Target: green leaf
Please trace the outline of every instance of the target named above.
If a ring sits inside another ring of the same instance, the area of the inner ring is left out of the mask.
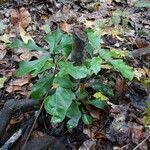
[[[74,66],[70,63],[62,62],[59,63],[60,69],[59,75],[62,76],[66,75],[67,74],[71,75],[73,78],[77,79],[81,79],[86,77],[89,73],[88,69],[84,66]]]
[[[118,25],[121,21],[122,11],[121,10],[117,10],[113,12],[111,19],[111,24],[116,25]]]
[[[16,76],[22,76],[27,74],[30,73],[33,75],[37,75],[41,70],[44,66],[46,62],[49,58],[49,56],[44,56],[40,58],[41,59],[30,61],[24,61],[20,62],[19,67],[19,68],[16,72]]]
[[[97,76],[97,73],[101,70],[101,66],[102,60],[99,56],[97,57],[93,57],[93,58],[89,60],[90,64],[90,69],[92,72],[93,74],[94,72]]]
[[[53,82],[54,83],[59,85],[59,86],[64,88],[68,88],[68,89],[73,87],[73,83],[70,79],[69,76],[56,76]]]
[[[90,86],[96,91],[102,92],[104,94],[110,96],[114,96],[113,89],[107,84],[105,84],[98,80],[94,81],[96,82],[93,82]]]
[[[75,101],[73,101],[67,112],[67,117],[71,119],[67,122],[67,124],[69,128],[73,128],[77,126],[80,118],[81,118],[81,113],[79,109],[78,103]]]
[[[87,33],[89,42],[91,46],[95,49],[100,49],[100,41],[101,43],[100,39],[100,35],[98,33],[91,30],[88,30]]]
[[[28,43],[26,44],[22,41],[18,39],[17,38],[14,42],[8,45],[9,48],[14,48],[12,49],[17,48],[25,48],[32,51],[32,50],[36,50],[40,51],[47,52],[46,50],[36,45],[36,43],[32,40],[28,40]]]
[[[90,104],[98,108],[103,109],[105,109],[103,108],[107,105],[107,101],[106,100],[94,99],[95,100],[90,100],[89,99],[88,104]]]
[[[56,51],[57,46],[60,41],[61,41],[63,34],[59,28],[56,28],[58,29],[46,35],[45,39],[48,44],[49,44],[51,53],[55,53]]]
[[[112,59],[111,56],[110,50],[109,52],[107,49],[99,49],[99,54],[101,58],[108,61]]]
[[[4,86],[4,84],[7,78],[5,77],[0,77],[0,88],[3,88]]]
[[[120,72],[124,78],[125,77],[127,79],[132,80],[134,76],[134,73],[132,67],[130,67],[123,62],[123,60],[119,59],[117,60],[110,60],[110,62],[116,70]]]
[[[42,78],[37,81],[37,83],[32,86],[31,95],[32,98],[34,99],[38,99],[42,98],[45,94],[47,94],[52,84],[53,79],[53,75],[49,74],[47,76],[43,76]]]
[[[57,48],[57,51],[59,51],[66,57],[68,57],[71,52],[72,48],[72,40],[71,36],[64,34],[60,42],[60,43]]]
[[[78,100],[82,100],[86,98],[88,95],[87,91],[82,89],[83,90],[80,90],[77,94],[77,98]]]
[[[47,112],[48,113],[52,115],[52,117],[51,121],[55,124],[63,121],[65,117],[69,107],[70,107],[71,104],[73,99],[75,99],[75,95],[74,94],[71,90],[62,88],[63,87],[58,87],[60,88],[57,88],[55,93],[51,96],[48,96],[45,100],[44,106]]]
[[[86,124],[88,125],[92,123],[92,117],[86,114],[83,114],[82,117],[82,121]]]
[[[30,50],[35,50],[42,51],[46,52],[47,51],[42,48],[36,45],[36,43],[32,40],[29,39],[27,44],[24,45],[24,47]]]
[[[15,41],[8,45],[8,47],[13,49],[16,48],[24,48],[24,44],[23,41],[19,40],[20,39],[15,39]]]

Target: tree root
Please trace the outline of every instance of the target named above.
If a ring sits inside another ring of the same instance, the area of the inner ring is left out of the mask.
[[[17,110],[24,111],[22,112],[27,111],[35,110],[39,108],[41,102],[39,101],[31,100],[23,99],[21,100],[10,100],[5,103],[3,109],[1,110],[0,117],[0,136],[2,140],[2,136],[3,138],[5,131],[6,133],[6,128],[11,118],[13,113],[15,113]]]

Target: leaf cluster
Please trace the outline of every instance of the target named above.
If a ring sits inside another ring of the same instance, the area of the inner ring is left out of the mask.
[[[93,96],[87,91],[85,86],[82,87],[81,84],[85,85],[88,79],[97,75],[102,69],[101,64],[105,63],[109,64],[112,68],[118,72],[125,78],[131,80],[133,79],[133,72],[132,68],[125,64],[122,59],[115,59],[110,51],[105,49],[101,49],[100,45],[101,41],[100,35],[96,32],[92,30],[88,30],[86,31],[88,38],[87,49],[87,53],[91,54],[91,58],[87,58],[81,66],[74,66],[72,62],[69,61],[70,54],[72,50],[72,37],[62,32],[59,28],[55,31],[51,31],[47,26],[45,26],[46,34],[44,38],[48,45],[48,49],[45,49],[37,45],[33,40],[29,40],[26,44],[18,39],[8,46],[14,48],[25,48],[31,50],[41,51],[44,53],[43,57],[35,60],[27,61],[22,61],[19,65],[19,67],[16,73],[17,76],[21,76],[29,74],[40,77],[37,81],[33,86],[31,90],[31,98],[38,100],[44,99],[44,107],[48,114],[52,115],[51,122],[55,124],[62,122],[66,117],[68,120],[67,124],[70,129],[77,126],[80,119],[87,124],[91,123],[92,119],[91,117],[85,113],[84,106],[87,105],[91,105],[100,109],[104,109],[107,104],[108,97],[113,96],[113,90],[111,86],[107,84],[105,84],[99,80],[95,80],[93,83],[89,83],[88,87],[93,88]]]

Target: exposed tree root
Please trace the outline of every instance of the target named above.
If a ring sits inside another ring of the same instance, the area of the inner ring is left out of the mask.
[[[5,103],[3,109],[1,110],[0,117],[0,136],[2,140],[2,136],[3,138],[5,131],[6,133],[6,128],[11,118],[13,113],[14,113],[18,110],[22,111],[23,112],[33,110],[35,110],[39,108],[41,102],[39,101],[31,100],[24,99],[20,100],[10,100]]]

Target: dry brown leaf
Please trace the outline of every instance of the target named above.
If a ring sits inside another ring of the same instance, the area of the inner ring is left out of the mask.
[[[133,143],[136,143],[137,144],[141,142],[144,137],[144,127],[139,124],[135,123],[134,122],[131,130],[131,135]]]
[[[13,85],[9,85],[8,87],[7,85],[6,91],[10,93],[17,91],[20,91],[21,89],[21,87],[19,86]]]
[[[83,133],[87,135],[88,137],[93,138],[94,138],[94,133],[88,128],[84,128]]]
[[[29,10],[27,10],[23,7],[19,9],[13,9],[11,13],[11,22],[14,26],[18,27],[19,25],[23,27],[24,28],[26,28],[29,24],[31,21],[31,17],[29,12],[27,11]]]
[[[96,131],[95,138],[98,139],[106,139],[106,137],[102,132],[98,131],[97,133]]]
[[[91,116],[95,119],[100,119],[100,113],[98,109],[94,110],[92,107],[87,105],[86,108],[89,112]]]
[[[60,27],[62,31],[69,33],[71,29],[71,25],[65,22],[60,22]]]
[[[149,45],[146,41],[145,39],[140,38],[136,38],[135,40],[134,38],[133,44],[138,48],[144,48],[148,46]]]
[[[23,42],[27,44],[29,40],[33,40],[31,36],[28,34],[26,32],[20,24],[19,25],[19,29],[20,35],[23,41]]]
[[[16,92],[22,95],[27,97],[28,95],[29,97],[29,92],[27,91],[18,91],[20,92]]]
[[[107,4],[111,4],[113,0],[106,0]]]
[[[28,83],[29,83],[29,82],[31,78],[31,76],[27,76],[22,78],[16,79],[14,81],[10,82],[10,85],[22,86]]]
[[[42,56],[42,52],[41,54],[36,51],[31,52],[27,51],[25,51],[20,55],[19,59],[20,57],[20,60],[30,60],[32,57],[39,58]]]
[[[92,21],[86,20],[84,24],[85,24],[86,28],[93,28],[94,24],[94,21]]]
[[[117,78],[115,87],[116,91],[116,95],[118,98],[122,98],[124,95],[127,89],[127,84],[125,80],[120,78]]]

